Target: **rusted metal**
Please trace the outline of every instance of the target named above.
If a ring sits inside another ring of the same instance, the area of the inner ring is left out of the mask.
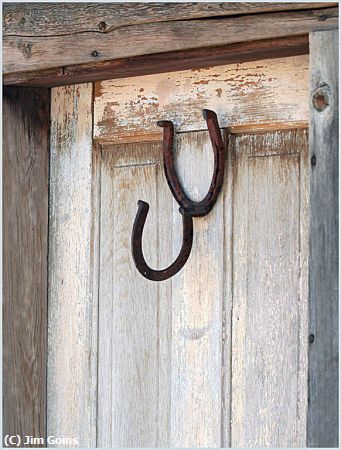
[[[225,162],[225,150],[216,114],[210,110],[204,109],[203,114],[206,121],[214,153],[214,168],[212,180],[207,194],[203,200],[196,202],[190,200],[184,192],[178,179],[175,168],[173,152],[174,136],[174,124],[170,121],[158,121],[157,125],[164,128],[163,143],[163,156],[164,168],[167,181],[173,195],[180,206],[179,211],[182,216],[183,230],[183,238],[181,250],[176,260],[168,267],[162,270],[155,270],[150,268],[147,264],[144,258],[142,248],[142,239],[143,231],[149,208],[149,204],[141,200],[138,201],[138,210],[135,218],[132,235],[131,243],[133,259],[138,270],[145,278],[154,281],[162,281],[171,277],[181,270],[187,261],[191,251],[193,240],[193,216],[203,216],[209,213],[215,204],[223,183]]]
[[[163,152],[164,168],[167,181],[173,195],[180,206],[188,214],[192,216],[203,216],[209,213],[213,207],[216,201],[223,184],[225,161],[225,150],[217,118],[216,113],[207,109],[203,109],[203,116],[206,121],[214,154],[214,168],[212,180],[207,194],[203,200],[196,202],[189,199],[183,190],[178,178],[175,167],[173,150],[174,138],[174,124],[170,121],[158,121],[157,125],[164,128],[163,141]]]
[[[160,270],[155,270],[150,268],[145,261],[142,249],[142,239],[143,231],[149,208],[149,204],[139,199],[138,204],[138,210],[134,222],[131,243],[132,253],[135,264],[139,272],[146,278],[153,281],[162,281],[171,277],[181,270],[181,269],[185,264],[191,252],[193,240],[193,220],[191,216],[185,213],[183,209],[179,207],[179,211],[182,216],[183,230],[183,237],[181,250],[176,260],[167,268]]]

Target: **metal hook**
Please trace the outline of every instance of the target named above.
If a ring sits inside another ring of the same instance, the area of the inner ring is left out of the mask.
[[[193,240],[193,220],[191,216],[187,214],[181,207],[179,211],[182,216],[183,230],[183,237],[181,250],[176,260],[168,267],[162,270],[155,270],[150,268],[145,261],[142,250],[142,236],[145,223],[149,209],[149,204],[139,199],[138,204],[138,210],[134,222],[131,243],[133,257],[136,267],[141,274],[146,278],[153,281],[162,281],[171,277],[181,270],[185,264],[191,252]]]
[[[174,197],[180,206],[186,213],[192,216],[203,216],[209,213],[213,207],[216,201],[223,184],[225,160],[225,151],[216,113],[207,109],[203,109],[203,116],[206,121],[214,154],[214,168],[212,180],[208,192],[204,199],[198,202],[190,200],[184,192],[176,174],[173,151],[174,135],[174,124],[170,121],[158,121],[157,125],[164,128],[163,143],[163,152],[164,168],[167,181]]]

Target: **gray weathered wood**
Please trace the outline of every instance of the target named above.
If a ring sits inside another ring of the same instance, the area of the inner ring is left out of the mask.
[[[225,45],[159,53],[123,58],[95,63],[65,65],[67,66],[20,72],[8,73],[3,75],[3,85],[9,85],[46,87],[52,87],[118,78],[123,78],[184,70],[199,67],[205,68],[222,65],[277,58],[309,54],[309,34],[305,35],[291,36],[253,41],[241,42]]]
[[[48,222],[49,106],[50,97],[48,89],[5,88],[3,100],[3,284],[3,435],[20,435],[23,440],[26,435],[44,439],[46,434],[46,325],[47,303],[47,244]]]
[[[233,172],[233,282],[232,333],[231,447],[304,447],[307,403],[305,394],[307,382],[306,348],[307,318],[307,290],[302,290],[301,286],[306,286],[307,272],[303,270],[305,266],[307,245],[307,199],[300,200],[301,180],[305,181],[306,164],[300,164],[300,158],[307,160],[308,137],[305,130],[295,130],[255,135],[231,136],[228,151],[233,152],[234,163]]]
[[[8,35],[3,37],[3,72],[7,73],[43,69],[75,64],[80,64],[150,54],[220,45],[253,40],[306,34],[311,31],[335,28],[338,26],[338,7],[327,8],[322,9],[273,12],[262,14],[239,15],[228,17],[214,17],[186,20],[178,20],[162,22],[150,22],[116,28],[106,33],[92,31],[79,34],[54,34],[50,36],[38,35],[32,36]]]
[[[221,447],[230,447],[231,437],[231,403],[232,397],[231,386],[232,378],[231,374],[232,351],[232,326],[233,286],[232,282],[233,278],[233,222],[234,218],[233,213],[233,168],[234,162],[233,153],[230,148],[229,138],[229,134],[225,129],[225,133],[224,139],[226,143],[225,179],[222,193],[224,204],[223,212],[224,232],[224,264],[223,268],[224,272],[223,300],[222,309],[222,356],[221,389]]]
[[[3,3],[3,35],[32,36],[46,36],[60,34],[77,34],[91,31],[95,32],[108,33],[114,29],[146,23],[180,20],[188,20],[205,17],[214,17],[244,14],[258,14],[264,12],[309,9],[319,9],[337,5],[334,3],[248,3],[244,2],[230,3],[189,3],[185,2],[179,3],[141,3],[137,2],[127,3],[63,3],[59,4],[47,3],[36,4],[24,3]]]
[[[151,204],[143,236],[143,248],[146,260],[154,268],[162,267],[171,262],[171,224],[172,198],[163,177],[161,143],[143,143],[102,147],[101,185],[101,252],[100,275],[98,382],[98,447],[169,447],[170,380],[171,280],[161,284],[147,280],[136,270],[131,256],[130,238],[139,198]]]
[[[221,435],[222,318],[224,284],[231,281],[226,280],[224,270],[224,196],[220,195],[212,211],[207,216],[194,218],[194,241],[190,257],[185,266],[172,280],[172,358],[171,387],[172,391],[171,404],[171,447],[220,447]],[[179,134],[177,138],[176,157],[179,178],[186,192],[196,202],[205,196],[210,185],[213,167],[213,154],[207,130],[189,133]],[[174,224],[173,239],[174,244],[173,259],[177,256],[182,238],[181,216],[178,211],[178,205],[174,204],[173,220]]]
[[[78,442],[69,443],[69,447],[94,447],[96,442],[97,348],[97,280],[96,234],[98,215],[92,193],[94,173],[98,165],[92,163],[92,84],[85,84],[53,89],[51,101],[51,141],[49,227],[48,349],[47,398],[47,434],[61,437],[76,438]]]
[[[310,37],[310,63],[311,77],[310,88],[311,92],[310,105],[311,120],[310,125],[310,157],[315,159],[316,165],[312,164],[310,178],[311,187],[310,202],[310,248],[309,271],[309,334],[315,338],[309,345],[309,398],[308,421],[308,446],[319,447],[338,447],[338,330],[339,326],[338,315],[338,115],[338,31],[312,33]]]

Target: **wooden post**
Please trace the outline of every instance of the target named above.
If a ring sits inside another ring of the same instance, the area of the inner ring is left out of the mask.
[[[311,186],[310,205],[310,251],[309,274],[309,394],[307,441],[308,447],[338,447],[338,441],[338,30],[310,33],[310,44],[311,95],[310,104],[311,115],[310,130]]]
[[[49,237],[48,338],[47,411],[47,435],[66,437],[72,440],[69,446],[96,447],[97,344],[97,266],[98,256],[96,252],[96,218],[98,214],[92,200],[93,169],[97,166],[93,163],[92,130],[92,83],[53,89],[51,95],[51,144],[49,221]]]
[[[48,176],[49,154],[48,150],[49,130],[49,90],[42,88],[10,88],[4,88],[3,108],[3,275],[3,435],[18,435],[23,439],[26,435],[45,439],[46,417],[46,324],[47,302],[47,245],[48,223]],[[36,441],[31,447],[44,446],[43,441]]]

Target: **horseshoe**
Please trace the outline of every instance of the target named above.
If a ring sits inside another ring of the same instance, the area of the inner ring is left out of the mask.
[[[142,249],[142,239],[143,231],[149,209],[149,204],[139,199],[138,204],[138,208],[133,227],[131,242],[132,253],[134,262],[137,269],[145,278],[154,281],[163,281],[173,276],[183,268],[191,252],[193,240],[193,222],[192,217],[185,212],[181,207],[179,211],[182,216],[183,232],[182,246],[179,254],[175,261],[167,268],[160,270],[154,270],[148,266],[145,260]]]
[[[173,196],[185,213],[191,216],[203,216],[209,213],[213,207],[216,201],[223,184],[225,160],[225,151],[216,113],[207,109],[203,109],[203,116],[206,121],[214,154],[214,171],[209,189],[204,199],[198,202],[193,201],[189,199],[183,190],[178,178],[175,168],[173,151],[174,137],[174,124],[170,121],[158,121],[157,125],[163,128],[164,132],[163,137],[163,153],[164,169],[167,181]]]

